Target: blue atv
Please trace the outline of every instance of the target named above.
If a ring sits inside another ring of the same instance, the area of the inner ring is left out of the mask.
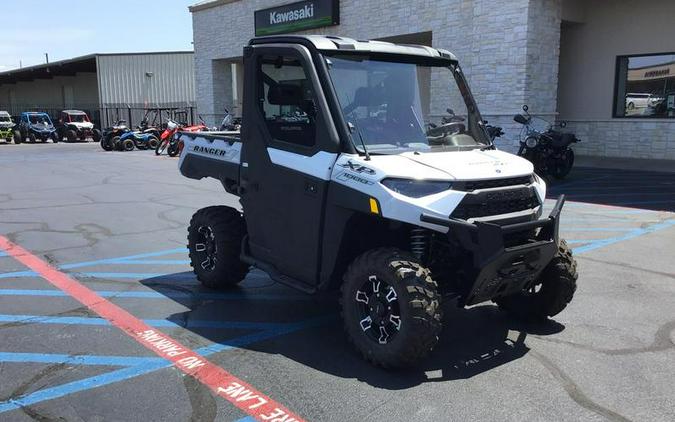
[[[37,141],[45,142],[49,139],[51,139],[53,143],[58,143],[59,137],[52,121],[48,114],[43,112],[24,112],[20,114],[19,122],[15,128],[18,132],[20,142],[28,138],[28,141],[33,143]]]
[[[112,139],[113,148],[119,151],[130,151],[135,148],[142,149],[155,149],[159,143],[158,139],[152,131],[130,131],[117,136]]]

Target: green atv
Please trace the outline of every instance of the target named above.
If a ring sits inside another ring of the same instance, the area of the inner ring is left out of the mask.
[[[15,123],[13,122],[9,113],[5,111],[0,111],[0,139],[4,139],[8,144],[13,139],[16,144],[20,144],[22,140],[18,131],[15,130]]]

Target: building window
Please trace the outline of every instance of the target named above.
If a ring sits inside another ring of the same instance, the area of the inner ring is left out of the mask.
[[[659,54],[622,56],[617,57],[615,89],[614,117],[641,118],[675,118],[675,53],[663,53]]]

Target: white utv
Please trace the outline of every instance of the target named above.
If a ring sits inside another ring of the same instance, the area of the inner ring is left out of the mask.
[[[339,288],[344,327],[350,340],[369,362],[385,367],[411,366],[432,351],[442,330],[442,298],[450,297],[463,307],[493,300],[503,309],[521,317],[544,318],[560,313],[571,300],[576,288],[576,264],[565,241],[558,237],[559,216],[565,198],[559,198],[549,216],[541,218],[546,186],[526,159],[494,149],[456,57],[445,50],[326,36],[274,36],[253,39],[244,49],[244,101],[240,136],[197,133],[179,133],[184,145],[179,164],[182,175],[196,179],[212,177],[221,181],[227,193],[238,196],[243,212],[226,206],[208,207],[195,212],[187,232],[190,261],[199,280],[210,288],[226,288],[243,281],[251,265],[266,271],[272,279],[309,293]],[[451,118],[433,113],[452,107]]]

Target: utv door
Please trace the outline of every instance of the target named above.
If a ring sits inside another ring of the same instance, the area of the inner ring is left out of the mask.
[[[301,282],[310,289],[316,284],[320,260],[325,201],[331,170],[338,153],[338,139],[309,50],[300,45],[278,45],[273,46],[252,46],[245,49],[244,105],[242,134],[241,199],[248,230],[249,250],[255,259],[273,267],[282,274]]]

